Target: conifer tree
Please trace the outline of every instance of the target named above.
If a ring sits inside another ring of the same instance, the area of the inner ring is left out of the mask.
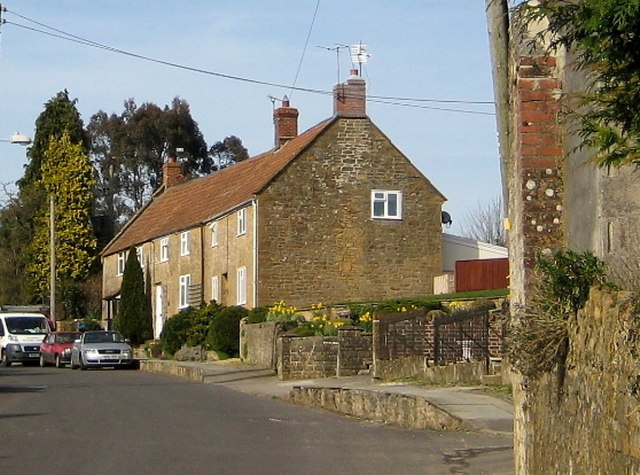
[[[143,272],[137,257],[135,247],[132,247],[129,252],[122,279],[120,307],[114,323],[116,331],[119,331],[134,344],[140,344],[152,338],[151,305],[150,307],[149,296],[145,291],[145,286]]]
[[[64,284],[81,282],[88,276],[96,257],[96,241],[92,230],[90,213],[92,205],[95,180],[93,169],[82,145],[71,141],[69,134],[65,133],[58,139],[52,137],[46,151],[39,184],[49,197],[53,197],[55,205],[54,215],[56,244],[55,248],[57,281]],[[33,287],[37,294],[44,296],[49,293],[50,263],[50,216],[48,203],[45,204],[36,220],[35,235],[28,252],[29,261],[27,269]]]

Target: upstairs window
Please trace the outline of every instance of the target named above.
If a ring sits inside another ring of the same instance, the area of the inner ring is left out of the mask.
[[[167,262],[169,259],[169,238],[167,237],[160,240],[160,262]]]
[[[372,190],[371,197],[371,208],[372,218],[377,219],[402,219],[402,191],[378,190]]]
[[[143,248],[144,247],[140,246],[136,248],[136,256],[141,268],[144,268],[144,255]]]
[[[210,224],[211,234],[211,247],[215,247],[218,246],[218,222],[214,222]]]
[[[117,274],[118,276],[123,275],[126,262],[126,252],[123,251],[118,253],[117,260]]]
[[[246,233],[247,218],[246,215],[246,208],[244,208],[237,211],[237,235],[242,235]]]
[[[189,255],[190,251],[189,246],[190,245],[189,240],[189,233],[188,231],[186,232],[182,232],[181,235],[180,244],[181,242],[180,249],[180,254],[181,256],[185,256]]]

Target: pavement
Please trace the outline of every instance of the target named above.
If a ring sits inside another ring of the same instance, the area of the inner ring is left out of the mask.
[[[235,359],[211,362],[184,362],[152,359],[141,361],[141,370],[169,374],[208,384],[221,384],[235,390],[254,395],[285,400],[295,400],[292,396],[296,390],[312,388],[321,393],[323,389],[358,394],[369,394],[377,399],[388,398],[396,404],[400,397],[422,404],[437,412],[460,422],[459,428],[470,431],[509,435],[513,433],[513,404],[505,398],[493,394],[481,386],[439,387],[429,387],[406,382],[382,382],[366,375],[287,381],[280,380],[273,370],[253,367]],[[331,409],[344,413],[334,405]],[[326,399],[326,393],[317,397]]]

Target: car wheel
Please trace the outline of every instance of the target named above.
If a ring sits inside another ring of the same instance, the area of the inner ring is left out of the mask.
[[[40,353],[39,361],[40,367],[44,368],[46,365],[44,358],[45,357],[41,354]]]
[[[2,354],[2,358],[0,362],[0,365],[4,367],[10,367],[11,365],[11,361],[9,361],[8,357],[5,351],[3,351]]]
[[[74,363],[73,355],[70,360],[70,368],[73,370],[77,369],[77,367]]]
[[[86,371],[87,367],[84,362],[81,355],[80,357],[79,355],[79,364],[80,370],[84,371],[85,369]]]
[[[64,365],[61,360],[61,358],[60,354],[57,354],[55,357],[55,364],[56,368],[62,368]]]

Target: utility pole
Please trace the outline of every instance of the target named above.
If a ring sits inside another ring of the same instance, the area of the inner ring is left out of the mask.
[[[507,171],[512,158],[511,153],[511,143],[512,133],[510,121],[510,95],[509,88],[510,84],[509,53],[509,19],[508,0],[485,0],[485,6],[488,28],[489,42],[491,57],[499,146],[501,173],[503,188],[503,204],[505,211],[505,216],[508,216]]]
[[[53,193],[50,193],[49,201],[50,207],[50,317],[54,325],[54,330],[56,323],[56,260],[55,237],[55,199]]]

